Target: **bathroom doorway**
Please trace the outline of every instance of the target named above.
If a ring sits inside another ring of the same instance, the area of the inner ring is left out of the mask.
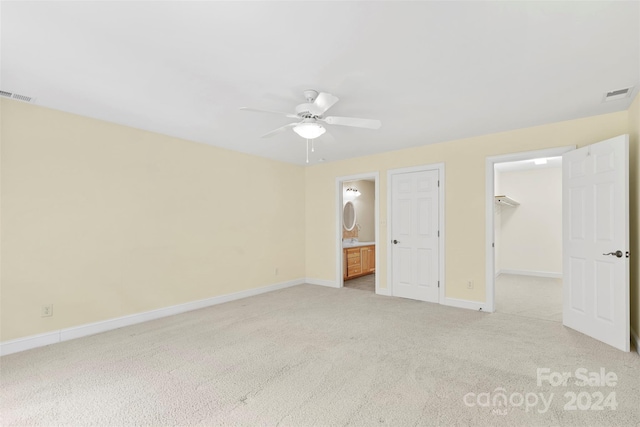
[[[360,291],[377,292],[378,286],[378,276],[375,271],[379,265],[377,245],[379,232],[378,207],[378,172],[374,173],[348,176],[337,178],[336,193],[337,197],[336,246],[337,281],[338,286]]]

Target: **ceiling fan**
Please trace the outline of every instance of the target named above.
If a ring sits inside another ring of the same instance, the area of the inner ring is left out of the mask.
[[[313,90],[304,90],[304,96],[307,102],[299,105],[295,107],[295,114],[269,110],[265,110],[243,107],[240,109],[247,111],[269,113],[283,115],[290,118],[301,120],[298,122],[289,124],[262,135],[263,138],[271,137],[275,135],[291,129],[303,138],[310,140],[314,139],[324,134],[326,130],[322,124],[347,126],[371,129],[378,129],[382,126],[379,120],[346,117],[326,116],[323,115],[340,99],[330,93],[320,92]]]

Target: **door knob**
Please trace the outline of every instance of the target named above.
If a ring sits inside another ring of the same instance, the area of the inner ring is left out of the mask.
[[[394,239],[392,242],[394,244],[398,244],[399,242],[399,241]]]
[[[602,254],[604,255],[610,255],[615,256],[619,258],[621,258],[623,256],[623,252],[619,250],[615,252],[605,253]]]

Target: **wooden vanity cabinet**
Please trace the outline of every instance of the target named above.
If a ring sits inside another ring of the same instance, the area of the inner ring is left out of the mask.
[[[365,275],[375,273],[375,245],[371,245],[369,246],[365,246],[343,249],[343,266],[344,264],[343,278],[347,280]]]
[[[361,253],[360,248],[346,248],[347,260],[346,266],[347,270],[347,278],[350,278],[358,276],[361,274]]]

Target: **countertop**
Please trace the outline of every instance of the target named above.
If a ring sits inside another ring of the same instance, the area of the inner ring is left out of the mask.
[[[375,245],[375,242],[361,242],[357,241],[359,242],[343,242],[342,245],[343,248],[349,248],[358,247]]]

